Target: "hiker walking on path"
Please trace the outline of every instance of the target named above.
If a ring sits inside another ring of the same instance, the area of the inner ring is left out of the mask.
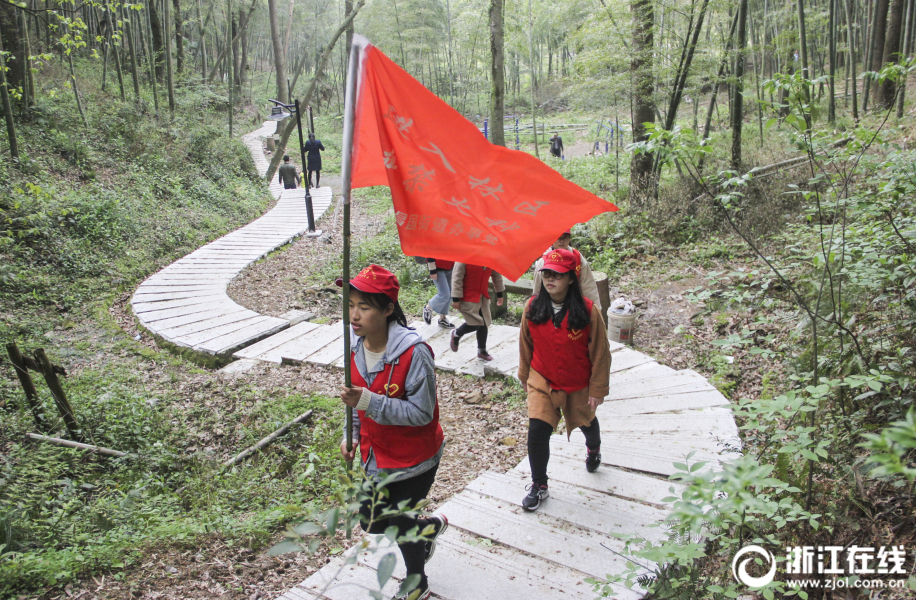
[[[345,437],[341,445],[341,452],[346,461],[352,461],[358,443],[363,470],[374,483],[393,477],[386,487],[388,494],[373,509],[371,500],[365,500],[359,509],[367,534],[384,533],[389,526],[397,527],[399,538],[415,527],[421,532],[430,525],[434,529],[427,542],[398,543],[408,575],[419,574],[418,595],[411,596],[412,600],[426,600],[431,594],[424,566],[436,550],[436,538],[448,528],[446,516],[437,514],[425,517],[395,516],[383,518],[377,517],[386,509],[398,510],[398,504],[406,499],[408,510],[427,497],[436,475],[445,445],[439,418],[433,352],[416,331],[408,328],[406,318],[398,302],[399,285],[396,276],[380,266],[370,265],[350,280],[349,311],[353,348],[350,356],[353,387],[342,389],[341,398],[346,405],[356,409],[353,420],[354,450],[348,450]],[[408,590],[401,590],[394,598],[407,599]],[[342,288],[342,278],[335,283]]]
[[[554,157],[559,158],[563,158],[564,148],[562,138],[559,136],[558,132],[554,132],[550,140],[550,152]]]
[[[592,301],[597,307],[600,314],[606,307],[601,306],[598,288],[589,263],[579,251],[571,247],[571,230],[566,230],[542,257],[536,261],[534,266],[533,289],[536,294],[541,288],[542,277],[541,272],[546,255],[552,250],[564,249],[572,252],[576,263],[576,274],[582,295]]]
[[[446,329],[454,329],[454,324],[449,321],[447,317],[452,296],[451,289],[452,272],[455,263],[451,261],[440,260],[432,258],[427,258],[427,265],[431,278],[434,282],[438,293],[426,303],[423,310],[423,319],[427,324],[431,324],[433,312],[440,314],[438,321],[439,326]]]
[[[284,163],[278,169],[279,182],[283,184],[285,189],[296,189],[298,184],[301,182],[301,176],[297,171],[295,165],[290,163],[290,158],[288,155],[284,155],[283,159]]]
[[[488,285],[490,279],[492,278],[497,297],[497,306],[503,306],[505,288],[502,276],[490,268],[456,262],[453,269],[451,290],[452,300],[452,307],[460,311],[466,322],[451,333],[450,349],[457,353],[461,337],[472,332],[476,332],[478,347],[478,358],[487,361],[493,360],[486,347],[489,326],[491,322]]]
[[[309,187],[316,187],[320,187],[320,174],[322,167],[322,163],[320,151],[324,151],[325,149],[320,140],[317,140],[314,133],[308,133],[308,139],[302,148],[307,155],[307,163],[306,167]],[[316,174],[314,186],[312,184],[312,172]]]
[[[550,438],[562,415],[565,420],[567,437],[577,426],[585,436],[587,451],[585,465],[588,472],[595,472],[601,464],[600,443],[600,428],[595,412],[609,392],[610,349],[603,321],[595,304],[582,295],[575,272],[575,258],[569,250],[559,249],[548,253],[541,268],[543,283],[537,295],[529,299],[521,320],[519,341],[520,353],[518,377],[526,389],[529,421],[528,450],[532,481],[522,502],[523,510],[535,511],[548,496],[547,470],[550,454]]]

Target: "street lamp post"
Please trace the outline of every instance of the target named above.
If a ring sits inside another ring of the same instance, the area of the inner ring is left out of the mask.
[[[296,116],[299,140],[301,165],[303,166],[303,176],[307,176],[303,134],[299,103],[298,99],[292,104],[286,104],[279,101],[271,99],[270,101],[276,105],[271,109],[271,113],[268,118],[271,120],[280,121],[284,120],[293,113]],[[305,186],[305,201],[308,223],[308,236],[312,237],[320,235],[322,231],[316,231],[315,226],[315,222],[309,183],[307,182]]]

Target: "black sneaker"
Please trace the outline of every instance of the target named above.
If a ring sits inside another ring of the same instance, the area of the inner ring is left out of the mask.
[[[588,450],[587,457],[585,462],[587,471],[591,473],[595,472],[599,467],[601,463],[601,457],[600,450],[596,450],[594,451]]]
[[[451,333],[450,342],[450,348],[453,352],[457,352],[459,348],[460,336],[457,336],[457,330],[453,330]]]
[[[428,600],[431,596],[431,591],[429,588],[428,584],[424,586],[422,583],[409,592],[405,591],[400,591],[394,596],[393,600]]]
[[[446,531],[449,525],[447,517],[439,512],[430,516],[427,520],[436,527],[436,531],[428,542],[426,542],[426,546],[425,562],[428,563],[434,555],[437,545],[437,538]]]
[[[449,321],[446,317],[442,317],[438,320],[438,324],[441,328],[448,329],[454,329],[455,325]]]
[[[528,493],[522,502],[522,507],[525,511],[532,512],[537,510],[542,500],[547,499],[549,495],[548,490],[546,485],[542,486],[533,482],[527,487]]]
[[[424,321],[427,325],[431,324],[432,318],[432,312],[430,307],[428,304],[423,307],[422,316]]]

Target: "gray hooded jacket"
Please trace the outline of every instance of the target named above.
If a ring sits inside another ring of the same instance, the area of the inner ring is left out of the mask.
[[[387,346],[383,357],[371,371],[367,368],[363,345],[364,339],[350,332],[352,349],[355,354],[355,362],[358,372],[370,386],[388,363],[397,364],[402,354],[410,348],[415,346],[406,380],[407,397],[403,399],[392,398],[373,392],[365,413],[381,425],[420,426],[428,424],[433,418],[436,405],[436,384],[432,351],[424,344],[421,336],[415,331],[393,322],[389,326]],[[424,473],[439,464],[445,446],[444,441],[436,455],[420,464],[403,469],[381,469],[377,467],[375,456],[370,452],[368,457],[362,457],[364,469],[370,477],[380,479],[390,474],[397,473],[396,480],[402,480]],[[358,414],[354,410],[353,421],[353,442],[359,444],[360,422]]]

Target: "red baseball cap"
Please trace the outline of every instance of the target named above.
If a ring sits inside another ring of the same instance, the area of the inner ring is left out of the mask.
[[[350,280],[350,284],[362,292],[371,293],[380,293],[384,294],[394,302],[398,302],[399,283],[395,275],[386,269],[375,264],[371,264],[359,272],[357,276]],[[335,282],[338,287],[343,287],[343,278],[338,278]]]
[[[576,270],[576,259],[571,251],[564,249],[557,249],[549,251],[545,256],[543,265],[540,270],[551,270],[560,273],[564,273]]]
[[[571,229],[566,229],[561,236],[564,235],[570,235],[571,237]]]

